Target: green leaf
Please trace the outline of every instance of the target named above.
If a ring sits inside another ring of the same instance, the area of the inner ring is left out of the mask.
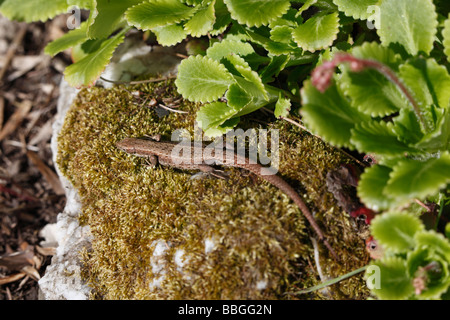
[[[392,169],[388,167],[380,165],[373,165],[372,167],[366,168],[360,178],[357,189],[358,196],[365,205],[367,207],[375,211],[378,211],[390,208],[393,203],[392,199],[385,195],[383,191],[389,179],[389,175]]]
[[[240,121],[240,117],[234,117],[227,120],[221,124],[216,126],[217,127],[212,127],[204,131],[205,135],[205,136],[210,137],[212,138],[221,136],[225,134],[232,129],[237,126],[237,125]]]
[[[290,99],[288,99],[282,96],[281,91],[278,99],[276,104],[275,107],[274,115],[278,118],[283,117],[287,117],[289,114],[291,107],[291,103]]]
[[[438,110],[439,114],[436,123],[436,128],[432,131],[423,136],[421,140],[414,146],[423,149],[431,153],[433,153],[441,151],[450,150],[450,108],[442,110],[443,109]]]
[[[306,0],[303,5],[298,11],[297,15],[300,16],[303,12],[307,10],[312,6],[317,3],[318,0]]]
[[[429,230],[420,232],[415,235],[415,240],[418,246],[429,247],[441,254],[450,262],[450,243],[449,239],[444,237],[442,234]]]
[[[290,57],[287,55],[279,55],[277,56],[272,56],[270,62],[265,68],[261,70],[260,75],[263,82],[264,83],[269,83],[275,80],[275,79],[282,70],[284,70],[287,64],[290,60]]]
[[[220,62],[223,58],[228,56],[232,54],[238,55],[242,57],[252,54],[255,52],[253,48],[249,43],[240,41],[232,40],[222,40],[224,41],[214,43],[212,46],[207,49],[207,56],[210,58]]]
[[[80,8],[81,9],[90,9],[96,6],[96,0],[67,0],[67,3],[69,7],[72,6],[76,6]]]
[[[293,28],[288,26],[277,26],[270,30],[270,39],[274,41],[283,43],[290,44],[293,40],[292,34]]]
[[[197,9],[195,8],[189,7],[183,4],[178,0],[150,0],[132,7],[125,12],[126,20],[132,25],[143,30],[147,30],[159,27],[175,24],[187,19],[193,16]]]
[[[380,9],[380,27],[378,33],[384,46],[397,43],[402,45],[411,55],[416,55],[421,51],[429,54],[432,50],[438,25],[437,16],[434,5],[432,0],[383,0]]]
[[[348,66],[343,66],[344,74],[341,82],[345,92],[351,99],[352,105],[360,111],[373,117],[381,117],[392,114],[400,109],[408,106],[404,97],[395,85],[379,72],[373,69],[367,69],[361,72],[351,72]],[[366,43],[360,47],[356,47],[352,50],[352,54],[356,57],[362,59],[369,59],[376,60],[388,66],[393,70],[397,70],[401,60],[399,56],[390,49],[373,42],[374,43]]]
[[[100,39],[108,37],[109,35],[117,29],[118,25],[122,20],[124,14],[127,9],[144,1],[145,0],[96,0],[97,5],[96,9],[98,13],[97,15],[88,28],[88,34],[89,38],[94,39]]]
[[[79,29],[71,30],[67,33],[61,37],[49,43],[45,48],[45,53],[54,56],[59,53],[67,49],[71,48],[88,40],[87,33],[86,35],[87,29],[87,23],[82,23]]]
[[[17,0],[5,0],[1,5],[0,9],[0,13],[9,19],[12,20],[24,21],[29,23],[35,21],[42,21],[44,22],[54,17],[59,14],[67,12],[68,8],[67,0],[54,0],[50,1],[46,0],[21,0],[19,4]]]
[[[400,205],[414,198],[423,199],[438,192],[440,189],[445,187],[450,181],[450,175],[444,173],[450,172],[450,154],[446,152],[441,154],[440,158],[433,158],[423,161],[408,159],[399,161],[397,165],[393,167],[393,170],[390,175],[390,179],[384,191],[385,194],[396,199]]]
[[[422,133],[420,124],[418,121],[417,117],[414,112],[410,109],[402,108],[398,116],[393,119],[394,124],[393,129],[396,134],[398,139],[407,144],[415,144],[419,142],[423,138],[424,134]],[[420,149],[420,146],[415,146]]]
[[[356,124],[354,129],[352,129],[351,143],[356,147],[358,151],[373,154],[380,156],[395,156],[417,152],[417,150],[410,147],[404,143],[398,140],[393,128],[393,124],[382,121],[371,120],[373,121]]]
[[[179,92],[186,99],[196,102],[210,102],[222,97],[230,85],[234,83],[232,76],[222,64],[208,57],[196,56],[197,57],[192,56],[187,59],[183,60],[179,67],[179,71],[177,79],[175,82]]]
[[[237,111],[229,106],[225,103],[221,102],[214,102],[209,104],[204,105],[197,113],[196,121],[199,127],[205,131],[212,129],[216,129],[227,120],[231,119],[235,115]],[[211,137],[213,135],[207,135]]]
[[[415,242],[414,237],[417,232],[421,231],[424,227],[419,218],[409,213],[393,211],[378,215],[372,220],[370,228],[372,234],[377,241],[387,250],[397,253],[405,252],[415,247]]]
[[[333,0],[333,3],[337,5],[339,10],[345,13],[345,15],[350,16],[356,19],[364,20],[371,16],[372,12],[373,11],[369,10],[371,6],[377,6],[381,0],[357,0],[359,1],[351,0]]]
[[[214,11],[215,9],[215,22],[213,26],[213,30],[209,33],[213,36],[217,36],[225,31],[227,27],[231,22],[232,21],[231,16],[226,6],[223,1],[224,0],[216,0],[215,6]]]
[[[226,98],[229,106],[232,107],[237,110],[240,110],[252,101],[252,97],[243,89],[237,84],[232,84],[229,88],[226,94]]]
[[[126,29],[113,37],[102,42],[98,49],[90,53],[80,60],[66,68],[64,73],[66,81],[72,86],[77,87],[93,83],[100,75],[110,60],[117,46],[123,42],[126,31]]]
[[[348,101],[335,84],[328,89],[323,95],[312,85],[310,80],[306,80],[302,89],[301,93],[303,104],[301,111],[307,126],[312,132],[320,136],[325,140],[334,145],[340,147],[347,147],[352,148],[353,146],[350,141],[351,135],[351,131],[357,123],[368,121],[370,117],[361,113],[352,107]]]
[[[406,261],[398,257],[388,257],[380,260],[376,260],[370,264],[378,267],[380,272],[380,286],[372,289],[372,292],[379,298],[385,300],[402,300],[407,298],[414,294],[414,288],[412,284],[412,279],[408,278]]]
[[[197,11],[194,15],[185,25],[185,30],[189,32],[193,37],[200,37],[206,34],[213,29],[213,27],[215,20],[214,9],[215,1],[212,1],[209,5],[201,8]]]
[[[250,27],[254,26],[258,27],[262,25],[266,25],[275,19],[281,17],[290,7],[290,0],[269,0],[271,1],[263,0],[224,0],[224,2],[227,6],[232,18],[236,20],[241,24],[245,24]]]
[[[414,60],[409,61],[401,66],[399,75],[403,81],[409,88],[417,102],[424,108],[433,104],[442,108],[448,108],[450,100],[450,76],[445,66],[439,64],[433,59],[424,60],[424,59],[419,58]]]
[[[187,4],[188,5],[199,5],[203,3],[205,1],[203,0],[180,0],[183,2]]]
[[[75,63],[81,60],[88,55],[97,51],[106,39],[91,39],[77,45],[72,48],[72,59],[74,63]]]
[[[269,101],[269,96],[267,91],[258,73],[252,70],[249,65],[244,59],[237,55],[232,55],[226,56],[226,60],[230,62],[235,70],[247,81],[245,82],[240,79],[235,77],[236,82],[241,85],[243,89],[253,96],[255,97],[262,96],[264,100]]]
[[[333,41],[337,39],[337,35],[339,32],[339,18],[337,13],[334,13],[326,15],[319,14],[309,19],[303,24],[294,29],[293,33],[293,37],[295,41],[303,50],[312,52],[326,48],[332,45]]]
[[[430,244],[424,245],[418,245],[415,251],[408,254],[407,259],[407,265],[409,276],[414,279],[418,276],[427,277],[426,286],[420,293],[415,295],[419,299],[439,299],[442,294],[446,292],[450,284],[449,270],[449,262],[442,253],[437,250],[439,247],[439,240],[444,240],[441,236],[433,231],[423,231],[416,234],[416,238],[420,234],[424,234],[432,240]],[[435,266],[426,271],[423,268],[430,265]]]
[[[172,24],[174,25],[169,25],[161,27],[156,27],[151,30],[156,35],[158,43],[163,46],[171,46],[181,42],[187,37],[188,33],[182,26],[177,24]]]
[[[449,62],[450,60],[450,14],[449,17],[445,22],[444,29],[442,32],[443,36],[444,52],[446,55]]]

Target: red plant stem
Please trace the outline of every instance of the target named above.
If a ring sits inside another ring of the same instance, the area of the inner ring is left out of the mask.
[[[417,118],[427,132],[429,128],[427,124],[420,111],[420,107],[409,90],[391,69],[385,65],[379,62],[374,60],[362,59],[357,58],[349,54],[338,54],[335,59],[336,63],[345,62],[350,62],[352,67],[352,71],[356,72],[364,70],[366,68],[371,68],[376,70],[382,74],[398,88],[403,94],[407,99],[413,108]]]
[[[398,88],[410,103],[418,120],[427,133],[430,129],[421,112],[418,104],[411,93],[405,85],[389,67],[375,60],[361,59],[345,53],[340,53],[335,56],[333,60],[325,63],[315,69],[312,75],[312,80],[317,89],[323,92],[331,85],[331,81],[334,70],[338,64],[346,62],[350,64],[350,68],[352,72],[360,72],[368,68],[375,69],[383,75]]]

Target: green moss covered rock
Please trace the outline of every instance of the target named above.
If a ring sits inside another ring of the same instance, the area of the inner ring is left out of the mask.
[[[298,296],[286,293],[315,285],[321,281],[318,275],[311,238],[314,234],[301,212],[289,198],[275,187],[257,177],[239,169],[225,169],[231,176],[226,180],[212,178],[192,179],[194,173],[166,167],[150,167],[144,159],[125,154],[115,147],[115,143],[123,138],[160,134],[167,140],[174,129],[187,128],[192,134],[197,105],[182,100],[178,109],[188,113],[173,113],[163,116],[154,109],[145,106],[142,99],[162,101],[179,98],[171,82],[134,87],[119,87],[108,90],[94,87],[82,90],[67,116],[59,140],[58,166],[78,191],[83,204],[81,222],[90,226],[93,237],[92,247],[83,253],[85,278],[93,289],[92,298],[113,299],[295,299],[330,298],[319,292]],[[280,175],[302,195],[342,260],[337,263],[320,242],[320,265],[326,277],[336,277],[368,263],[363,241],[356,235],[347,215],[340,210],[325,185],[326,173],[348,160],[339,152],[287,122],[277,121],[270,126],[280,130]],[[356,299],[366,297],[368,292],[361,274],[331,287],[331,298],[346,298]],[[244,127],[256,127],[268,119],[260,118],[257,123],[248,119],[242,122]],[[137,101],[131,91],[141,91],[141,100]]]

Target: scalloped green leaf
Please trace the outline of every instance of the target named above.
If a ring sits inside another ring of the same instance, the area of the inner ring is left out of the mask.
[[[403,142],[407,144],[415,144],[419,142],[424,136],[423,132],[421,131],[421,127],[416,115],[411,109],[403,108],[400,111],[398,116],[393,119],[394,124],[393,129],[399,139]],[[420,148],[420,145],[415,147]]]
[[[172,46],[183,41],[187,37],[188,33],[182,26],[177,24],[172,24],[174,25],[169,25],[161,27],[156,27],[151,30],[156,35],[158,43],[163,46]]]
[[[423,161],[408,159],[400,161],[394,167],[390,175],[390,179],[384,191],[385,195],[395,198],[398,203],[402,204],[416,198],[423,199],[436,193],[450,182],[450,175],[445,173],[450,172],[450,153],[444,152],[437,158],[433,158]]]
[[[346,16],[350,16],[356,19],[364,20],[371,16],[372,12],[370,9],[371,6],[377,6],[381,0],[357,0],[359,1],[351,0],[333,0],[332,2],[338,6],[339,11],[344,12]]]
[[[425,271],[418,271],[432,262],[439,265],[439,268],[433,268],[425,272],[428,276],[428,280],[425,287],[420,293],[415,295],[419,299],[439,299],[442,293],[446,292],[450,284],[450,279],[449,275],[450,271],[449,267],[449,263],[441,253],[435,249],[439,248],[439,242],[434,241],[429,245],[421,245],[416,248],[416,250],[408,254],[407,259],[407,266],[409,275],[412,279],[417,276],[417,272],[422,273]],[[436,238],[434,240],[438,239],[437,235],[434,231],[426,232],[423,231],[419,233],[426,233],[428,236]]]
[[[252,70],[249,65],[244,59],[237,55],[232,54],[228,56],[227,55],[226,60],[232,63],[234,69],[247,81],[245,82],[241,81],[240,79],[235,77],[235,79],[242,87],[246,91],[250,94],[255,97],[261,96],[267,101],[269,100],[269,96],[267,91],[258,73]]]
[[[225,134],[237,126],[237,125],[240,121],[240,117],[234,117],[227,120],[221,124],[203,131],[206,137],[216,138],[214,137],[219,137]]]
[[[327,15],[320,14],[316,15],[309,19],[303,24],[294,29],[292,34],[295,41],[303,50],[313,52],[326,48],[332,45],[337,38],[337,34],[339,33],[339,20],[338,13],[335,12]]]
[[[186,4],[191,6],[195,5],[199,5],[203,3],[204,0],[180,0],[185,3],[186,3]]]
[[[421,50],[427,54],[431,52],[437,31],[438,22],[434,4],[432,0],[383,0],[380,7],[380,29],[377,30],[383,45],[388,46],[391,44],[400,44],[412,55],[417,55]]]
[[[430,132],[424,135],[420,141],[416,143],[416,147],[427,151],[428,152],[433,153],[446,150],[450,150],[450,108],[446,109],[438,109],[438,118],[436,122],[436,128]]]
[[[447,20],[446,20],[444,24],[444,28],[442,32],[443,38],[444,49],[444,53],[446,54],[448,61],[450,61],[450,13],[449,16]]]
[[[178,69],[178,75],[175,83],[180,94],[182,94],[185,99],[196,102],[211,102],[223,96],[230,85],[234,83],[233,77],[223,65],[216,61],[208,57],[196,56],[192,56],[182,61]]]
[[[394,156],[415,153],[417,150],[398,140],[393,128],[393,124],[381,121],[381,122],[373,120],[368,122],[360,123],[355,125],[354,129],[352,129],[351,142],[356,148],[358,151],[373,154],[380,156]]]
[[[279,97],[276,103],[274,113],[275,117],[279,118],[282,117],[287,117],[289,114],[291,107],[291,103],[290,99],[286,98],[282,96],[281,92],[280,91]]]
[[[212,102],[214,103],[207,104],[201,107],[197,114],[196,121],[198,124],[198,126],[206,132],[209,130],[208,136],[212,137],[214,136],[210,134],[214,132],[214,131],[210,129],[217,129],[226,121],[232,118],[238,112],[233,108],[222,102]]]
[[[214,6],[215,16],[215,22],[213,26],[213,28],[210,32],[211,36],[216,36],[219,34],[223,33],[231,22],[232,21],[231,16],[226,5],[224,4],[223,0],[216,0],[215,7]]]
[[[293,28],[288,26],[277,26],[270,30],[270,39],[274,41],[283,43],[290,44],[293,40],[292,34]]]
[[[260,75],[263,82],[264,83],[268,83],[273,82],[278,75],[286,66],[290,60],[290,56],[286,55],[279,55],[277,56],[272,56],[270,62],[265,68],[260,71]]]
[[[357,123],[368,121],[370,117],[361,113],[350,105],[349,101],[345,97],[337,86],[334,84],[323,94],[312,85],[310,80],[304,81],[304,86],[301,91],[303,106],[301,110],[304,120],[308,128],[314,133],[322,137],[323,139],[336,146],[354,148],[350,141],[351,135],[351,131]]]
[[[416,233],[415,240],[418,246],[429,247],[441,254],[450,262],[450,242],[448,238],[446,238],[441,234],[435,232],[431,230],[426,230]]]
[[[68,8],[67,0],[54,0],[50,1],[46,0],[34,0],[20,1],[19,5],[17,0],[4,0],[0,8],[0,13],[6,17],[11,20],[24,21],[29,23],[35,21],[42,21],[44,22],[54,17],[59,14],[66,13]]]
[[[200,37],[206,34],[213,29],[213,27],[215,20],[215,10],[214,12],[215,1],[212,1],[209,5],[204,7],[200,8],[188,22],[184,26],[185,30],[189,32],[193,37]]]
[[[367,69],[360,72],[351,72],[348,66],[343,66],[344,74],[341,81],[345,94],[351,97],[352,105],[360,111],[373,117],[382,117],[398,111],[399,109],[408,107],[406,100],[396,86],[378,71],[371,69]],[[359,47],[355,47],[351,52],[356,58],[376,60],[388,66],[393,70],[397,70],[401,61],[400,56],[396,54],[390,49],[373,42],[374,43],[366,43]]]
[[[317,0],[307,0],[302,2],[304,2],[304,3],[300,9],[298,11],[297,15],[300,16],[303,12],[307,10],[312,6],[317,3]]]
[[[406,252],[415,247],[416,242],[414,238],[416,233],[424,229],[424,226],[419,218],[409,213],[393,211],[378,215],[372,220],[370,228],[371,233],[378,242],[387,250],[397,253]]]
[[[83,58],[75,63],[67,67],[64,72],[65,78],[66,80],[71,86],[78,87],[91,84],[99,77],[106,66],[109,62],[117,46],[123,42],[126,30],[123,31],[114,36],[109,39],[105,39],[96,50],[88,54]]]
[[[79,44],[83,43],[88,40],[87,31],[87,23],[82,23],[78,29],[71,30],[67,33],[61,37],[49,43],[45,48],[45,53],[49,55],[54,56],[59,53],[67,49],[74,47]]]
[[[198,8],[186,6],[178,0],[150,0],[134,6],[127,10],[125,14],[127,20],[129,24],[143,30],[147,30],[168,25],[175,24],[192,17]]]
[[[370,264],[378,267],[380,272],[380,285],[370,290],[380,299],[385,300],[403,300],[408,298],[414,294],[414,288],[412,284],[412,279],[408,277],[406,262],[405,260],[399,257],[388,257],[374,261]]]
[[[375,211],[387,209],[391,207],[393,203],[393,200],[385,195],[384,195],[383,191],[389,179],[389,175],[392,169],[388,167],[380,165],[372,165],[374,166],[365,169],[360,178],[357,189],[358,196],[365,205],[367,207]]]
[[[233,108],[238,110],[242,108],[252,101],[252,97],[243,89],[237,84],[231,84],[226,94],[226,97],[228,105]]]
[[[227,6],[233,19],[237,20],[241,24],[245,24],[250,27],[256,26],[257,27],[268,24],[275,19],[280,17],[287,12],[290,7],[290,0],[269,0],[271,1],[263,0],[224,0],[224,2]]]
[[[414,60],[409,61],[401,66],[399,74],[404,83],[409,87],[411,93],[419,104],[424,107],[429,106],[433,104],[442,108],[448,108],[450,100],[450,76],[445,66],[439,64],[433,59],[424,60],[424,59],[419,58]]]
[[[67,0],[68,7],[69,6],[77,6],[82,9],[90,9],[94,6],[96,6],[96,0]]]
[[[232,40],[226,40],[226,39],[222,41],[214,43],[211,47],[208,48],[206,52],[208,57],[215,60],[220,62],[223,58],[232,54],[238,55],[242,57],[252,54],[255,52],[253,48],[249,43],[240,41]]]
[[[117,29],[118,25],[122,20],[124,14],[127,9],[133,6],[143,2],[145,0],[96,0],[96,9],[98,13],[88,28],[88,34],[89,38],[94,39],[100,39],[108,37],[109,35]]]

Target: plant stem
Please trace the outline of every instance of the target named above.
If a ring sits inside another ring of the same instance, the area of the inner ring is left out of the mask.
[[[318,285],[305,289],[292,293],[290,294],[304,294],[319,290],[326,287],[337,283],[341,281],[351,277],[366,270],[368,266],[367,265],[356,270],[355,270],[341,276],[324,282]]]
[[[369,67],[374,69],[378,71],[386,77],[391,82],[398,87],[398,88],[403,94],[407,99],[413,108],[417,118],[427,133],[430,129],[421,112],[420,113],[420,108],[417,102],[414,98],[411,93],[397,76],[390,68],[379,62],[370,60],[364,60],[364,63]]]
[[[426,133],[430,131],[429,127],[421,112],[419,105],[409,90],[391,69],[387,66],[375,60],[363,59],[358,58],[346,53],[339,53],[335,55],[334,60],[325,62],[314,70],[312,74],[312,83],[317,89],[323,93],[326,91],[331,84],[334,72],[338,64],[345,63],[349,63],[351,72],[361,72],[368,68],[375,69],[385,77],[398,88],[411,105],[418,120]]]

